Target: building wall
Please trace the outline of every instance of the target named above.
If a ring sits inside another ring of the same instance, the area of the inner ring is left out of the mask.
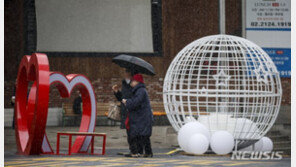
[[[151,63],[155,68],[157,75],[153,77],[145,76],[145,79],[151,100],[154,101],[162,101],[162,86],[164,77],[167,69],[175,55],[185,46],[194,40],[205,36],[219,33],[219,17],[218,19],[219,4],[217,0],[162,0],[162,32],[163,56],[159,57],[140,57]],[[94,86],[98,102],[105,102],[116,101],[111,90],[111,86],[117,83],[121,84],[121,77],[123,70],[111,62],[112,57],[49,57],[50,71],[59,71],[65,74],[76,73],[84,74],[90,78]],[[10,108],[10,98],[13,94],[15,78],[17,74],[18,64],[23,55],[23,15],[22,0],[10,0],[5,2],[5,92],[5,108]],[[240,1],[234,0],[226,0],[226,34],[241,36],[241,5]],[[282,104],[287,105],[291,105],[290,93],[291,89],[290,80],[282,78],[282,85],[284,90]],[[50,107],[60,107],[62,103],[68,100],[60,98],[56,89],[51,89],[50,103]]]
[[[4,33],[4,62],[5,60],[4,67],[4,81],[5,79],[4,88],[4,98],[5,108],[11,107],[10,104],[10,99],[14,92],[14,82],[17,75],[17,71],[18,65],[23,54],[24,49],[23,40],[23,15],[22,0],[10,0],[8,1],[4,0],[4,18],[5,22]]]

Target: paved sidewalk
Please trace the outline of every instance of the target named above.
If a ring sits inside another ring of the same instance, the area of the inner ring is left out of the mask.
[[[23,167],[44,166],[48,167],[63,166],[89,166],[87,167],[96,166],[101,167],[116,166],[155,166],[159,167],[164,166],[181,166],[185,167],[194,166],[225,166],[258,167],[262,166],[267,167],[287,167],[291,166],[291,162],[290,158],[286,158],[276,161],[263,161],[231,160],[230,156],[218,156],[214,154],[209,154],[201,156],[191,156],[180,153],[174,154],[167,154],[176,148],[177,142],[177,136],[170,126],[157,126],[153,127],[153,133],[151,140],[154,154],[154,158],[128,158],[116,154],[120,152],[128,152],[128,146],[127,144],[125,130],[119,129],[119,127],[104,127],[98,126],[96,128],[96,132],[102,132],[107,133],[107,139],[106,156],[89,155],[84,155],[82,154],[70,156],[45,155],[35,156],[26,156],[16,155],[16,147],[14,134],[14,130],[10,128],[5,128],[5,166],[16,167]],[[47,134],[54,150],[56,147],[56,132],[61,131],[78,131],[79,127],[47,127]],[[68,137],[61,137],[61,153],[66,153],[68,148]],[[95,149],[98,153],[101,148],[96,144]]]
[[[177,136],[173,129],[169,126],[153,126],[153,133],[151,139],[152,147],[157,148],[171,148],[178,145],[177,142]],[[126,132],[125,129],[120,129],[119,126],[97,126],[95,129],[96,132],[101,133],[107,133],[107,140],[106,147],[109,148],[124,149],[128,148]],[[47,127],[46,130],[49,141],[51,145],[54,150],[56,149],[57,132],[64,132],[69,131],[78,132],[79,127]],[[11,128],[5,128],[4,132],[5,136],[4,140],[5,148],[4,146],[5,153],[10,152],[16,152],[15,131]],[[64,136],[61,136],[61,143],[60,145],[61,149],[67,149],[68,145],[68,137]],[[100,142],[97,138],[95,143]]]
[[[231,160],[229,156],[218,156],[214,155],[198,156],[189,156],[180,154],[172,155],[166,155],[165,153],[169,151],[169,149],[154,149],[155,156],[152,158],[127,158],[117,154],[117,152],[127,151],[128,150],[108,149],[106,156],[85,155],[63,156],[45,155],[24,157],[26,156],[5,156],[5,166],[10,167],[28,167],[39,166],[52,167],[56,166],[61,167],[63,166],[68,167],[72,166],[73,167],[83,166],[92,167],[125,166],[132,166],[139,167],[152,166],[156,167],[169,166],[189,167],[194,166],[207,167],[211,166],[216,167],[282,167],[291,167],[290,158],[286,158],[281,160],[275,161],[265,161],[263,160],[259,161],[235,160]]]

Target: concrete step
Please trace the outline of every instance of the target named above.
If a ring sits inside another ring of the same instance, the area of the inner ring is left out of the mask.
[[[286,155],[291,155],[291,148],[289,147],[283,147],[281,148],[274,148],[273,151],[284,151],[282,152]]]
[[[291,142],[289,141],[284,141],[280,142],[274,142],[273,144],[274,148],[279,148],[286,147],[290,147],[291,146]]]
[[[280,131],[276,130],[272,130],[270,131],[265,135],[270,136],[276,136],[281,135]]]
[[[271,129],[267,134],[266,136],[270,138],[273,142],[273,151],[283,151],[284,153],[285,154],[290,155],[291,153],[291,128],[290,124],[282,124],[280,125],[274,125]]]
[[[290,137],[288,136],[268,136],[273,142],[280,141],[291,141]]]

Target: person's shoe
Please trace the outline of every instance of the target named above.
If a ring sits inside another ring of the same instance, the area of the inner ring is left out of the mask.
[[[143,154],[145,155],[142,157],[147,158],[151,157],[152,159],[153,155],[152,153],[150,154]]]
[[[127,157],[138,158],[139,157],[138,154],[126,154],[125,157]]]

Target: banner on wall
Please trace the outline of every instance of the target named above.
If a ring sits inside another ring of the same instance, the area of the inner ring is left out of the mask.
[[[264,49],[270,56],[277,67],[281,77],[291,77],[291,0],[246,0],[246,28],[245,26],[246,34],[246,38],[254,42]]]

